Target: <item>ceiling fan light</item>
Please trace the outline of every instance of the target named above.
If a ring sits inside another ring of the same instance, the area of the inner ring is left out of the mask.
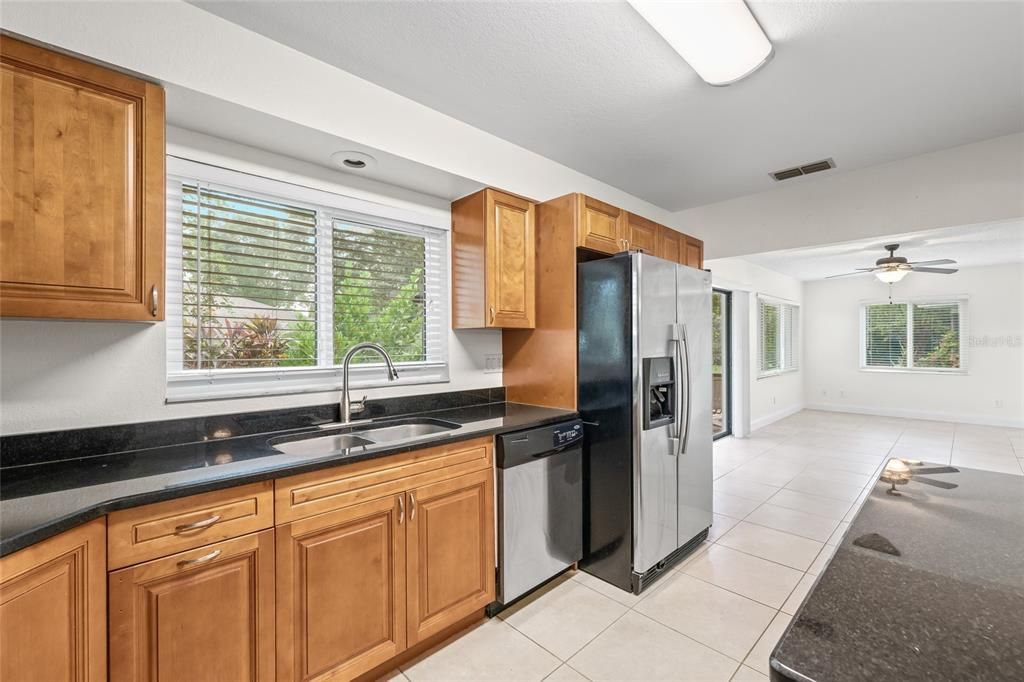
[[[881,281],[889,284],[896,283],[902,280],[910,270],[901,268],[888,268],[886,269],[875,272],[875,276]]]
[[[627,0],[633,7],[708,84],[715,86],[729,85],[754,73],[773,56],[773,46],[743,0],[669,2],[664,0]]]

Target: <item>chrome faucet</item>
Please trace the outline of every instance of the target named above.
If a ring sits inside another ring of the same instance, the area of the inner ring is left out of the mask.
[[[365,407],[366,396],[354,403],[350,402],[349,389],[349,378],[350,364],[354,355],[364,350],[372,350],[380,354],[386,362],[389,382],[398,379],[398,372],[389,354],[380,344],[365,342],[352,346],[345,355],[343,363],[343,379],[342,396],[340,406],[340,423],[345,424],[350,423],[352,414],[358,414],[364,411]]]

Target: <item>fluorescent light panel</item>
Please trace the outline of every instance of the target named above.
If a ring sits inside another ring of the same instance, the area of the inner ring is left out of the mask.
[[[772,45],[743,0],[720,0],[716,1],[694,0],[627,0],[637,11],[683,58],[705,82],[715,86],[728,85],[749,76],[769,60],[773,53]]]

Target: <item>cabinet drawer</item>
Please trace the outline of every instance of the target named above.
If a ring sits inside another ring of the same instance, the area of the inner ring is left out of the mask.
[[[278,524],[345,507],[365,501],[399,493],[409,488],[483,469],[489,469],[492,464],[492,440],[490,436],[471,440],[417,450],[379,459],[355,463],[327,470],[280,479],[275,482],[275,516]]]
[[[111,570],[267,528],[273,527],[273,481],[267,481],[111,513],[108,518],[108,563]]]

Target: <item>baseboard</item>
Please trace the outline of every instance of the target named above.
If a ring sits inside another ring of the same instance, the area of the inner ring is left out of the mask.
[[[969,415],[923,410],[918,410],[826,403],[815,403],[806,405],[806,409],[836,412],[841,412],[888,417],[964,423],[1003,427],[1024,428],[1024,419],[1017,419],[1006,417],[997,417],[982,415]]]
[[[750,426],[751,432],[755,431],[787,417],[797,413],[804,409],[804,405],[797,404],[751,421]]]

